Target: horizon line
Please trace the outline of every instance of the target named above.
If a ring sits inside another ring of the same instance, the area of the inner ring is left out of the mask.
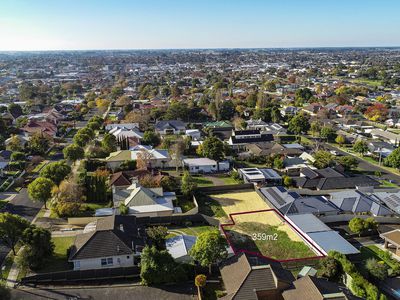
[[[203,47],[196,47],[192,48],[188,47],[176,48],[99,48],[77,49],[54,49],[20,50],[1,50],[0,48],[0,53],[33,52],[73,52],[106,51],[157,51],[164,50],[162,51],[170,50],[168,51],[175,50],[266,50],[277,50],[281,49],[285,50],[310,49],[354,49],[377,48],[381,48],[383,49],[388,48],[393,49],[400,48],[400,45],[396,46],[389,46],[381,45],[379,46],[301,46],[279,47]]]

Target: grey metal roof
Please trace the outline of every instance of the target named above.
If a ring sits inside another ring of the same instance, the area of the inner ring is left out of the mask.
[[[334,250],[346,255],[349,254],[355,254],[360,252],[347,241],[336,232],[331,230],[332,231],[311,232],[307,235],[327,253],[332,250]]]
[[[299,229],[305,233],[314,232],[330,231],[331,229],[324,223],[312,214],[299,214],[295,215],[291,215],[287,217],[294,222]]]

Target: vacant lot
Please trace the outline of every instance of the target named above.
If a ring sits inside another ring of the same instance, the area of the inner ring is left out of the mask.
[[[258,195],[255,191],[239,191],[235,192],[220,194],[210,195],[210,197],[218,202],[224,211],[228,215],[234,213],[253,211],[261,210],[270,209],[270,208]]]
[[[276,226],[255,222],[240,222],[235,225],[223,227],[231,243],[237,252],[243,250],[259,253],[264,256],[275,259],[280,260],[295,259],[299,258],[312,257],[317,255],[302,241],[297,239],[293,240],[287,233],[287,231],[280,230],[281,226]],[[287,224],[286,227],[290,227]]]

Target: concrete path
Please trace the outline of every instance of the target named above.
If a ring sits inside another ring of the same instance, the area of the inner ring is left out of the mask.
[[[15,257],[6,281],[6,286],[10,287],[14,287],[17,282],[18,277],[19,273],[19,267],[17,263],[16,262]],[[24,247],[21,247],[17,253],[17,256],[22,253],[22,251]]]

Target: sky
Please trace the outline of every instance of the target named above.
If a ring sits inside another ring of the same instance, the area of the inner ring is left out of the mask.
[[[162,49],[195,48],[263,48],[306,47],[329,47],[400,46],[400,0],[395,0],[0,0],[0,51],[27,50],[80,50],[103,49]]]

